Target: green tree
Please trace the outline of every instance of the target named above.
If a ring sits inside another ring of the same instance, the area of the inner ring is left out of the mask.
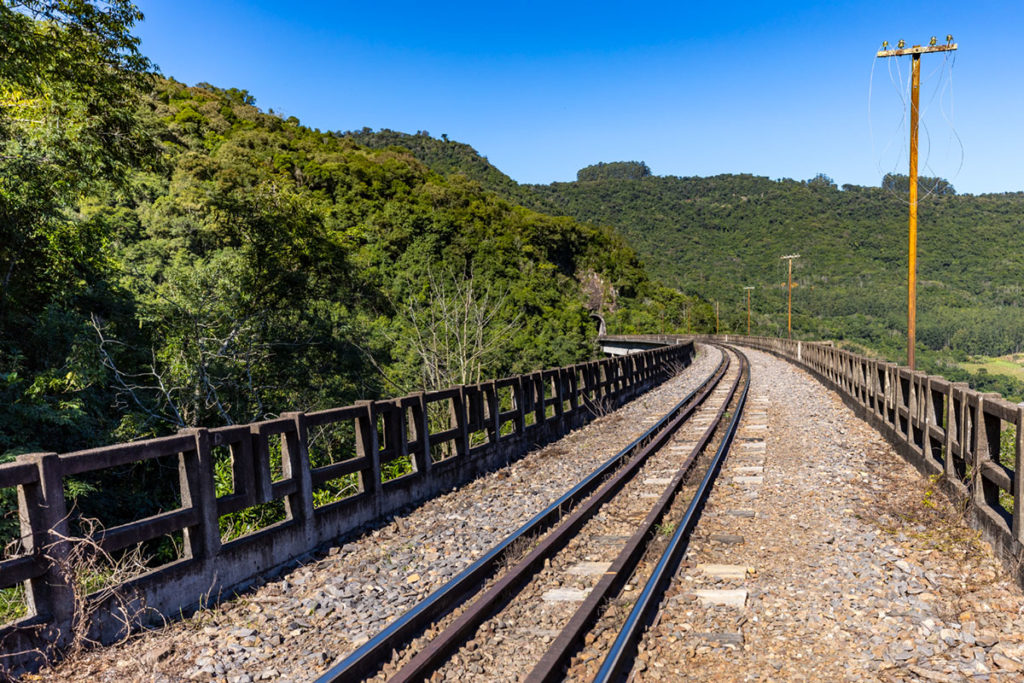
[[[950,196],[956,194],[954,186],[945,179],[937,177],[918,176],[918,185],[919,193],[925,196],[929,195]],[[881,187],[885,190],[905,196],[909,191],[909,175],[886,173],[882,180]]]
[[[82,196],[123,192],[133,170],[155,151],[140,114],[140,88],[146,81],[149,62],[140,54],[130,28],[142,16],[134,6],[122,0],[104,2],[43,0],[7,1],[0,3],[0,374],[7,376],[0,419],[3,434],[30,415],[54,429],[23,432],[21,446],[31,447],[36,439],[59,443],[85,436],[70,426],[85,424],[91,409],[84,394],[92,382],[94,367],[82,346],[88,335],[86,311],[116,305],[116,296],[110,289],[109,223],[79,211]],[[61,441],[50,440],[59,433],[66,435]]]
[[[66,256],[67,248],[77,237],[68,233],[69,211],[80,196],[97,190],[101,183],[123,183],[130,168],[153,150],[139,132],[138,93],[148,61],[137,52],[137,41],[128,31],[141,15],[131,4],[121,0],[105,3],[30,0],[0,4],[0,165],[0,269],[0,325],[21,298],[53,293],[35,291],[40,269]],[[83,235],[82,251],[92,252],[96,245]],[[57,285],[74,285],[66,279]]]
[[[626,162],[615,162],[607,163],[603,162],[580,169],[577,174],[577,182],[604,180],[638,180],[651,175],[651,170],[644,162],[630,161]]]

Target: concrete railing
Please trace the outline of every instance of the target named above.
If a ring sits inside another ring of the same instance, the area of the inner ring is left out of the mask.
[[[830,342],[811,342],[733,335],[704,337],[767,351],[802,366],[840,394],[856,413],[878,429],[897,450],[925,476],[935,477],[940,488],[966,511],[968,523],[983,534],[1010,573],[1024,586],[1024,520],[1021,513],[1024,502],[1024,479],[1016,474],[1021,472],[1024,441],[1024,408],[995,394],[971,390],[968,385],[839,349]],[[667,335],[638,335],[630,339],[670,344],[683,337]]]
[[[0,488],[17,488],[22,532],[20,551],[0,561],[0,590],[24,584],[29,616],[0,628],[0,672],[30,665],[67,641],[75,625],[73,588],[60,560],[70,553],[69,506],[64,490],[67,478],[158,458],[177,459],[178,508],[108,528],[88,540],[110,554],[178,532],[183,545],[179,558],[115,587],[122,606],[126,597],[144,613],[168,616],[193,609],[205,600],[247,588],[253,581],[346,534],[524,455],[529,449],[558,438],[648,390],[691,362],[695,348],[689,339],[678,344],[634,354],[475,384],[309,413],[288,413],[277,419],[236,426],[184,430],[175,435],[76,452],[29,454],[0,467]],[[220,524],[222,517],[267,504],[283,504],[283,520],[224,543]],[[124,634],[125,615],[114,614],[115,604],[109,600],[97,607],[89,637],[105,642]],[[227,467],[231,491],[217,491],[217,473],[223,482]],[[130,628],[145,624],[145,616],[128,618]]]

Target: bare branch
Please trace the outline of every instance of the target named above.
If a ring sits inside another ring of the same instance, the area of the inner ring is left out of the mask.
[[[92,313],[90,320],[99,340],[99,349],[103,365],[112,372],[115,382],[121,391],[128,396],[138,409],[153,419],[164,422],[180,428],[187,426],[178,408],[164,382],[163,378],[156,369],[155,354],[151,363],[151,372],[143,374],[128,373],[120,370],[107,349],[107,345],[122,343],[107,338],[104,333],[103,328],[97,316]],[[164,402],[172,413],[171,417],[152,409],[139,395],[139,391],[157,391],[162,397]],[[128,380],[134,380],[141,377],[152,377],[156,383],[155,387],[142,385]]]

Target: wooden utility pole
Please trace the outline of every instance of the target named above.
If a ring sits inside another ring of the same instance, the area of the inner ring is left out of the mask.
[[[875,54],[878,58],[910,55],[912,59],[909,170],[909,222],[908,295],[908,365],[911,370],[915,369],[916,325],[916,290],[917,244],[918,176],[918,139],[920,72],[920,58],[923,53],[954,51],[959,46],[952,42],[952,35],[947,35],[947,45],[936,45],[936,38],[932,37],[928,46],[914,46],[907,49],[903,40],[899,41],[897,49],[888,51],[888,42],[883,42],[883,49]]]
[[[752,286],[747,286],[743,288],[746,290],[747,296],[747,336],[750,336],[751,330],[751,290],[756,288]]]
[[[719,333],[719,303],[716,299],[715,305],[716,323],[716,335],[720,334]]]
[[[787,325],[788,329],[788,338],[792,339],[792,291],[793,287],[792,276],[792,263],[793,259],[799,258],[800,254],[794,254],[790,255],[782,256],[781,259],[788,260],[788,281],[787,286],[788,298],[787,315],[788,321]]]

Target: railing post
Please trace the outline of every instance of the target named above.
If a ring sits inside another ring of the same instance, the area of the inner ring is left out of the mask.
[[[958,437],[959,423],[955,408],[957,404],[955,398],[958,387],[957,383],[950,382],[947,388],[946,409],[946,420],[943,467],[945,475],[950,481],[954,476],[954,445]]]
[[[567,433],[564,407],[566,378],[567,374],[564,369],[559,368],[553,377],[555,388],[554,394],[555,404],[555,410],[554,417],[558,426],[556,431],[559,435]]]
[[[999,463],[1001,443],[1001,417],[984,412],[984,403],[1001,397],[998,393],[985,393],[980,396],[981,433],[979,439],[979,447],[975,460],[977,464],[975,484],[975,500],[997,510],[1000,506],[999,497],[1000,489],[998,485],[984,477],[983,465],[990,461]]]
[[[518,375],[512,387],[513,395],[513,406],[516,411],[513,421],[515,434],[520,438],[524,438],[526,431],[526,387],[524,381],[523,375]]]
[[[530,389],[532,395],[536,429],[541,429],[546,420],[546,405],[545,388],[543,380],[543,376],[541,372],[534,372],[527,376]]]
[[[253,502],[265,503],[271,501],[273,497],[272,490],[272,478],[270,466],[269,437],[260,433],[259,423],[250,425],[250,435],[252,459],[252,468],[254,479]]]
[[[418,392],[414,395],[415,401],[412,407],[415,432],[420,448],[414,455],[417,471],[423,472],[424,476],[429,476],[432,466],[429,426],[429,417],[425,392]]]
[[[884,362],[879,362],[876,369],[878,376],[878,389],[880,393],[880,400],[879,415],[882,421],[886,424],[891,424],[890,415],[890,411],[893,400],[890,395],[891,391],[890,363]]]
[[[924,432],[923,440],[925,452],[929,461],[933,465],[939,464],[941,460],[941,452],[942,446],[932,436],[932,426],[941,427],[943,414],[942,407],[943,394],[933,386],[933,376],[928,376],[925,380],[925,409]]]
[[[872,412],[877,416],[881,416],[879,397],[881,390],[879,380],[878,364],[876,360],[869,360],[867,366],[867,371],[869,375],[868,382],[868,401]]]
[[[455,397],[450,401],[451,409],[451,426],[458,429],[458,434],[456,437],[456,451],[457,455],[467,457],[470,449],[468,424],[469,419],[468,410],[469,409],[466,394],[465,386],[460,386]]]
[[[1012,533],[1014,538],[1020,543],[1024,543],[1024,521],[1022,521],[1022,513],[1024,513],[1024,407],[1018,406],[1015,420],[1016,434],[1014,445],[1014,474],[1012,490],[1013,502]]]
[[[593,361],[586,364],[584,373],[585,383],[585,389],[584,402],[594,410],[600,402],[600,386],[601,370],[600,361]]]
[[[906,433],[906,442],[913,449],[916,445],[915,421],[917,420],[919,411],[918,378],[915,372],[910,372],[907,383],[907,389],[905,399],[907,412]]]
[[[357,457],[367,457],[370,465],[369,470],[360,471],[363,489],[374,501],[375,515],[380,515],[382,510],[381,491],[381,472],[379,438],[376,426],[376,417],[372,401],[361,400],[356,402],[357,406],[364,408],[364,412],[356,418],[356,445]]]
[[[598,361],[597,373],[599,396],[602,401],[610,397],[612,393],[611,387],[613,374],[613,366],[614,358],[609,357]]]
[[[971,447],[972,451],[972,468],[970,485],[971,489],[971,497],[975,504],[980,506],[984,504],[984,491],[982,471],[983,453],[987,452],[987,444],[984,414],[984,404],[986,395],[978,391],[972,427]]]
[[[64,497],[62,468],[58,455],[54,453],[38,453],[18,456],[16,462],[35,465],[38,471],[38,483],[18,486],[19,519],[25,550],[35,555],[47,569],[44,574],[25,583],[27,603],[35,614],[50,621],[52,632],[51,643],[60,648],[70,640],[74,614],[74,593],[66,565],[70,550],[67,505]]]
[[[297,487],[296,491],[286,497],[286,512],[288,517],[307,527],[307,532],[312,532],[312,523],[314,511],[310,467],[308,453],[308,439],[306,417],[304,412],[289,412],[282,414],[282,417],[293,421],[294,429],[282,435],[282,467],[284,478],[295,480]]]
[[[215,484],[215,473],[209,431],[203,427],[202,428],[184,429],[179,432],[194,437],[194,447],[192,451],[179,453],[179,481],[182,507],[195,509],[199,516],[199,524],[195,527],[186,527],[183,531],[184,551],[186,557],[199,560],[204,560],[214,557],[219,551],[221,542]]]
[[[958,415],[958,447],[954,450],[960,461],[959,465],[954,462],[954,471],[958,481],[964,483],[971,450],[971,436],[974,432],[975,427],[972,423],[972,419],[968,400],[970,391],[968,383],[957,383],[959,400],[957,411]]]
[[[490,381],[485,386],[484,393],[486,408],[486,429],[488,436],[488,442],[491,444],[497,444],[500,440],[500,421],[499,417],[500,409],[500,404],[497,386],[495,381]]]

